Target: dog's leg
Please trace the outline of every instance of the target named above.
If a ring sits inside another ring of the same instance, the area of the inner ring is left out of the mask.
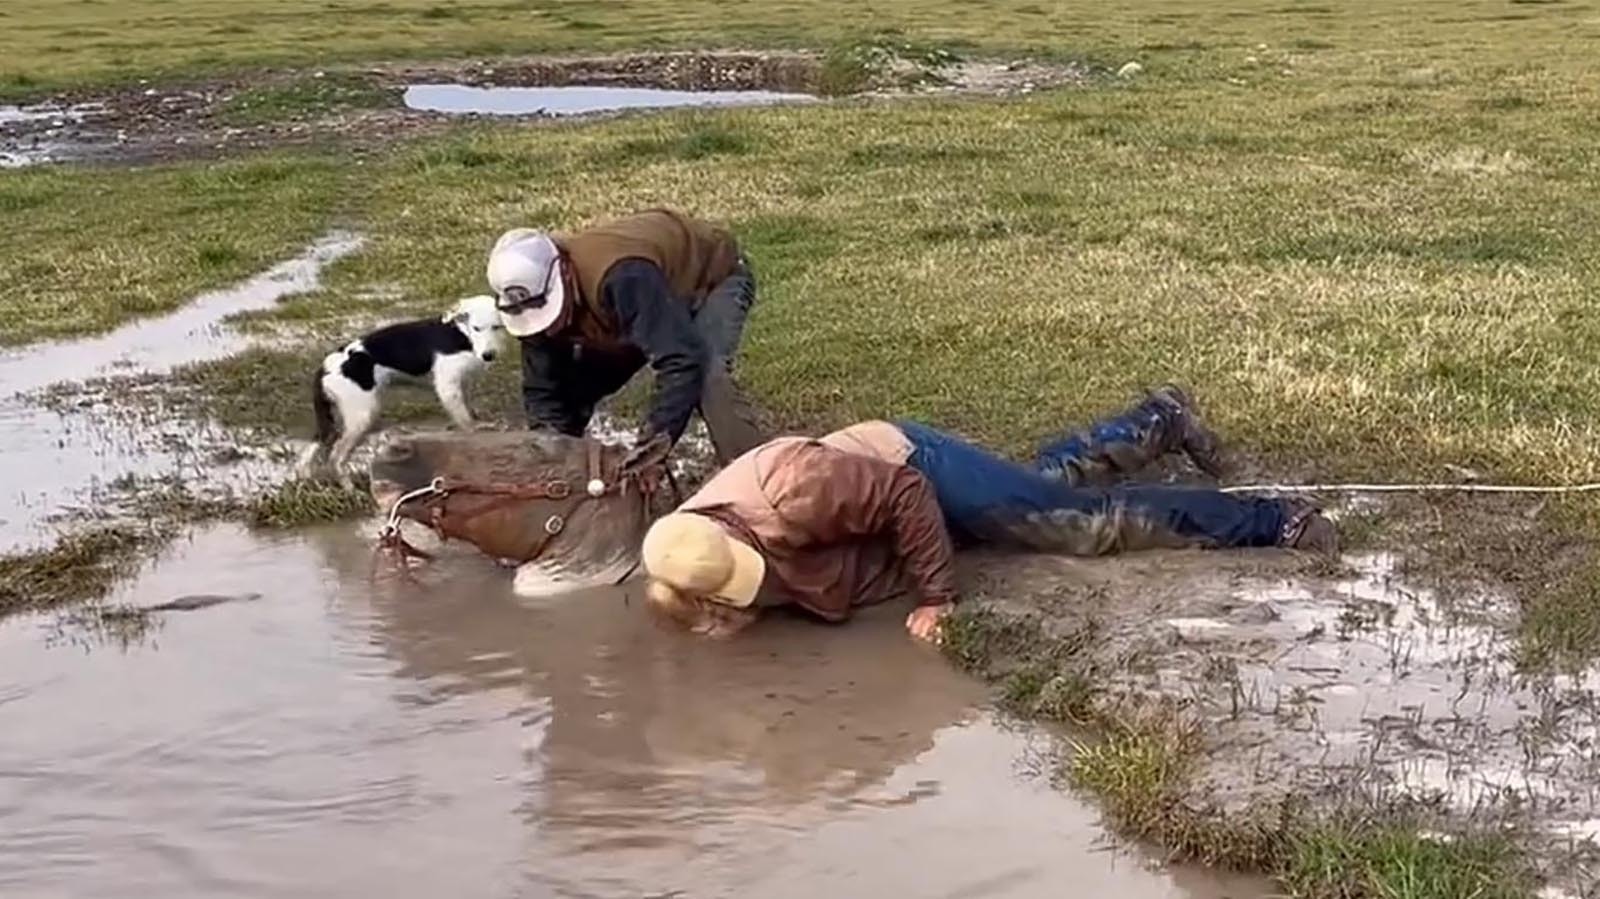
[[[455,355],[436,359],[433,378],[435,390],[445,410],[457,428],[466,431],[473,430],[474,422],[464,399],[464,381],[471,366],[464,361],[459,361]]]
[[[377,422],[379,410],[377,390],[366,391],[352,384],[339,392],[337,398],[344,427],[340,436],[333,446],[329,456],[329,463],[343,484],[349,485],[350,479],[346,466],[351,455],[372,430]]]
[[[320,465],[326,462],[328,447],[318,442],[314,442],[302,452],[296,467],[298,475],[302,478],[309,478],[315,473]]]

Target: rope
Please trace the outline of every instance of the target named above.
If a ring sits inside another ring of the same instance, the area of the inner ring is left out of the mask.
[[[1220,488],[1223,493],[1261,492],[1298,494],[1319,493],[1433,493],[1574,494],[1600,491],[1600,481],[1569,485],[1502,485],[1459,483],[1375,484],[1317,484],[1309,485],[1259,484],[1235,486]]]

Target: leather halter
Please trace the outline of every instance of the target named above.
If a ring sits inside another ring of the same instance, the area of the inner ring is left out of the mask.
[[[400,530],[402,508],[414,500],[428,505],[428,524],[441,539],[448,539],[447,527],[464,523],[496,509],[520,501],[537,499],[560,500],[576,495],[578,499],[561,514],[551,514],[544,523],[543,536],[531,554],[518,561],[525,563],[538,559],[556,536],[562,532],[573,511],[582,503],[616,493],[625,493],[630,484],[637,486],[647,500],[658,489],[663,475],[670,479],[670,473],[662,462],[608,482],[604,477],[602,444],[589,440],[586,447],[588,481],[576,486],[568,480],[552,479],[526,484],[477,483],[437,477],[429,486],[402,495],[391,507],[388,518],[378,536],[378,549],[396,559],[404,571],[409,558],[431,559],[432,555],[407,542]],[[469,509],[452,512],[445,504],[453,496],[477,496],[485,499]]]

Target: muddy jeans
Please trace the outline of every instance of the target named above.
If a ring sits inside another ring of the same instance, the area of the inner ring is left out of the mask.
[[[742,258],[735,270],[712,290],[692,315],[696,328],[710,351],[711,359],[699,407],[720,462],[724,463],[763,441],[756,413],[732,379],[732,371],[746,319],[755,298],[755,277]],[[524,353],[524,382],[554,376],[566,402],[560,416],[527,406],[531,425],[547,418],[560,418],[550,425],[571,436],[583,435],[599,403],[624,387],[648,361],[642,352],[631,346],[616,350],[574,346],[558,354],[549,373],[537,372],[530,367],[531,355]]]
[[[953,536],[966,542],[994,543],[1075,555],[1097,555],[1159,547],[1240,547],[1277,545],[1287,516],[1285,504],[1278,500],[1227,494],[1211,489],[1159,485],[1075,486],[1027,467],[993,455],[960,439],[912,421],[895,422],[914,447],[909,463],[930,481]]]

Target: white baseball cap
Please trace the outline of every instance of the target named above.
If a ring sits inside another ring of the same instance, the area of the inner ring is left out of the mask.
[[[497,300],[496,305],[507,332],[515,337],[524,337],[544,332],[561,317],[567,301],[558,246],[546,233],[529,227],[508,230],[497,240],[489,255],[487,266],[487,278]]]

